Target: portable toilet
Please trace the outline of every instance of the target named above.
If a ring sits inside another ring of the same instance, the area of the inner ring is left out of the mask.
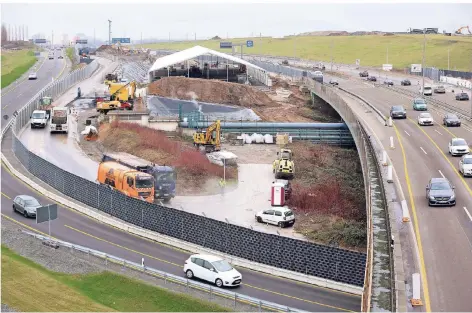
[[[285,188],[283,183],[279,182],[275,182],[272,184],[271,191],[271,205],[274,206],[284,206],[285,204]]]

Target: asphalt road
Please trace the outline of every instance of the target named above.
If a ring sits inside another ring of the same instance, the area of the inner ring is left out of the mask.
[[[412,98],[381,88],[377,88],[360,81],[339,79],[341,87],[361,96],[374,105],[387,116],[392,105],[403,105],[407,110],[408,120],[394,120],[396,131],[392,130],[396,148],[388,152],[399,177],[412,214],[412,218],[416,218],[420,235],[419,239],[420,259],[424,261],[429,292],[423,300],[431,303],[431,311],[472,311],[472,302],[470,298],[472,294],[472,231],[472,220],[468,214],[472,214],[472,179],[460,177],[457,170],[459,158],[448,156],[448,141],[453,137],[462,137],[470,143],[472,138],[472,129],[464,125],[458,128],[446,128],[441,125],[443,113],[436,110],[430,110],[437,125],[426,127],[418,127],[416,120],[419,113],[412,110]],[[430,177],[447,177],[455,187],[457,203],[456,207],[447,207],[433,208],[428,206],[425,194],[425,189]],[[389,147],[389,142],[383,142],[385,147]],[[398,143],[401,139],[402,146]]]
[[[48,60],[47,57],[37,71],[38,78],[35,80],[25,80],[16,86],[5,94],[2,94],[1,100],[2,116],[8,115],[10,119],[14,111],[19,109],[25,104],[39,91],[52,81],[53,78],[56,79],[65,72],[66,64],[66,59],[60,59]],[[7,121],[2,119],[2,130]]]

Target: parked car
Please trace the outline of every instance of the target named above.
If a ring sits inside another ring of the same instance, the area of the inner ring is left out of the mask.
[[[392,106],[390,110],[390,116],[392,119],[395,118],[401,118],[406,119],[407,117],[407,115],[406,111],[403,106]]]
[[[239,286],[242,281],[242,275],[225,260],[217,256],[199,254],[195,254],[190,256],[186,261],[183,269],[188,279],[192,279],[194,277],[207,281],[214,284],[218,287],[229,286]]]
[[[263,210],[256,213],[255,218],[257,222],[262,223],[266,223],[276,225],[282,228],[291,225],[295,224],[295,217],[292,211],[285,207],[274,207],[269,209]]]
[[[440,178],[431,178],[426,188],[426,197],[428,200],[428,206],[456,206],[456,201],[454,188],[449,181],[445,178]]]
[[[461,126],[461,122],[457,115],[451,113],[447,113],[443,119],[443,124],[448,127],[451,126],[455,126],[459,127]]]
[[[468,176],[472,177],[472,156],[471,154],[467,154],[462,157],[459,163],[459,171],[464,177]]]
[[[468,154],[470,151],[469,147],[465,139],[461,138],[452,138],[449,142],[449,152],[452,156]]]
[[[13,203],[13,211],[16,212],[22,213],[24,217],[28,218],[29,217],[36,217],[36,214],[37,208],[41,207],[41,205],[38,200],[31,196],[25,195],[19,195],[14,198]]]
[[[429,113],[422,113],[418,116],[417,121],[418,119],[418,124],[424,126],[429,125],[433,125],[434,123],[434,121],[432,115]]]
[[[436,86],[434,89],[434,93],[446,93],[446,90],[444,86],[440,85],[441,86]]]
[[[58,59],[63,59],[64,58],[62,54],[61,53],[58,57]]]
[[[377,80],[378,79],[374,76],[370,76],[366,79],[369,81],[376,82]]]
[[[368,71],[362,71],[364,72],[360,72],[359,75],[361,77],[368,77],[369,76]]]
[[[392,80],[388,79],[384,81],[384,84],[388,86],[393,86],[394,84]]]
[[[31,80],[36,80],[37,78],[37,73],[35,72],[33,72],[29,74],[28,79]]]
[[[411,81],[407,79],[405,79],[401,81],[401,85],[404,86],[411,86]]]
[[[329,84],[338,86],[339,84],[337,80],[333,79],[332,78],[329,82]]]
[[[469,97],[467,93],[463,92],[456,94],[455,99],[460,101],[464,100],[468,101],[469,99]]]
[[[413,109],[417,111],[427,111],[427,104],[425,99],[421,98],[415,98],[413,101]]]

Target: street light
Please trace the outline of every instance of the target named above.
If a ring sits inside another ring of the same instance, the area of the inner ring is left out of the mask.
[[[424,69],[425,62],[425,58],[426,40],[426,29],[423,29],[424,38],[423,43],[423,48],[422,65],[422,88],[421,90],[422,96],[424,99],[424,95],[425,77],[425,67]]]

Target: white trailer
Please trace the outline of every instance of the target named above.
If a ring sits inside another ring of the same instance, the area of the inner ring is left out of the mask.
[[[54,107],[51,111],[50,133],[57,132],[63,132],[68,133],[68,117],[69,109],[66,107]]]

